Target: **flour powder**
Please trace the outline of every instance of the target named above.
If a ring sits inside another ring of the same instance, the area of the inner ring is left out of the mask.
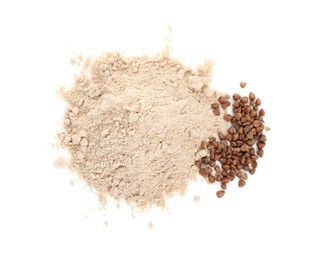
[[[102,197],[111,196],[117,200],[121,199],[142,208],[152,205],[165,206],[167,198],[176,193],[183,194],[186,190],[189,180],[194,178],[199,173],[193,162],[200,157],[198,148],[201,142],[211,136],[216,136],[219,131],[225,132],[226,127],[222,112],[219,117],[212,113],[211,104],[217,100],[219,94],[208,86],[211,80],[211,64],[206,62],[195,70],[186,67],[178,61],[166,56],[144,57],[124,57],[117,53],[109,53],[99,57],[86,59],[82,61],[80,74],[76,76],[73,86],[68,89],[62,89],[61,94],[68,105],[64,119],[64,129],[58,135],[62,146],[69,151],[70,159],[69,166]]]

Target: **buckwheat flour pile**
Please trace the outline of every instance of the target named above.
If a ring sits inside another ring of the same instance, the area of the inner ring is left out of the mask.
[[[199,170],[194,166],[194,162],[198,156],[198,147],[201,141],[212,135],[216,136],[219,131],[224,132],[226,128],[222,113],[219,117],[214,115],[211,109],[211,104],[217,100],[218,94],[209,87],[211,72],[211,67],[208,61],[195,71],[191,70],[172,58],[164,56],[147,57],[143,56],[126,58],[116,53],[110,53],[96,58],[90,58],[84,61],[81,67],[81,73],[76,76],[73,86],[69,89],[62,89],[61,93],[68,105],[64,120],[64,131],[58,135],[62,145],[69,151],[70,159],[70,167],[74,171],[103,197],[109,195],[117,199],[123,199],[138,206],[143,208],[150,205],[164,206],[167,197],[177,192],[183,194],[186,189],[189,180],[195,178]]]

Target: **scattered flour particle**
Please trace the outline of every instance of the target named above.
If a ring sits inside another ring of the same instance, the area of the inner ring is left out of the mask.
[[[208,154],[206,150],[203,149],[198,152],[200,153],[198,153],[201,158],[206,157]]]
[[[86,138],[82,138],[80,144],[80,145],[85,147],[86,146],[88,145],[88,140]]]
[[[197,195],[196,194],[193,198],[193,202],[196,203],[200,201],[200,197]]]
[[[72,143],[78,145],[79,144],[81,140],[81,136],[79,135],[74,134],[72,137]]]
[[[148,224],[148,228],[151,229],[153,229],[154,225],[152,222],[149,222]]]

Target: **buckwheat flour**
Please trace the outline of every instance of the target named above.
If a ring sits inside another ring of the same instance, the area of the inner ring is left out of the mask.
[[[144,56],[127,58],[115,53],[109,53],[97,58],[89,58],[83,62],[81,73],[76,76],[73,86],[69,89],[62,89],[61,93],[68,105],[64,120],[64,130],[59,135],[62,146],[68,149],[70,157],[70,167],[103,197],[109,195],[117,199],[123,199],[140,207],[145,207],[151,205],[164,206],[167,197],[177,192],[182,194],[186,191],[187,183],[197,175],[198,171],[194,164],[196,157],[204,155],[198,153],[198,146],[200,142],[208,137],[226,129],[223,114],[216,116],[212,113],[211,104],[216,101],[219,94],[209,87],[211,72],[211,64],[207,61],[195,71],[191,70],[172,58],[163,56],[149,57]]]

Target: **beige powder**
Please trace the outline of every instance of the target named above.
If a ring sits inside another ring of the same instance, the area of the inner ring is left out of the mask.
[[[213,114],[211,108],[211,103],[216,101],[219,94],[209,87],[211,72],[211,64],[206,62],[195,71],[191,70],[172,58],[162,56],[150,57],[135,57],[127,58],[115,53],[110,53],[97,58],[89,58],[83,62],[81,73],[77,75],[73,86],[68,90],[63,89],[61,93],[68,105],[64,120],[64,129],[59,135],[62,146],[69,150],[70,158],[69,164],[74,171],[103,197],[109,195],[118,200],[123,199],[142,208],[151,205],[164,206],[167,198],[177,192],[183,194],[186,190],[188,181],[197,175],[197,169],[194,165],[194,161],[200,156],[205,156],[198,149],[200,142],[212,135],[216,136],[219,131],[224,132],[226,127],[222,114],[218,117]]]
[[[193,198],[193,202],[196,203],[200,201],[200,197],[197,195],[196,194]]]

